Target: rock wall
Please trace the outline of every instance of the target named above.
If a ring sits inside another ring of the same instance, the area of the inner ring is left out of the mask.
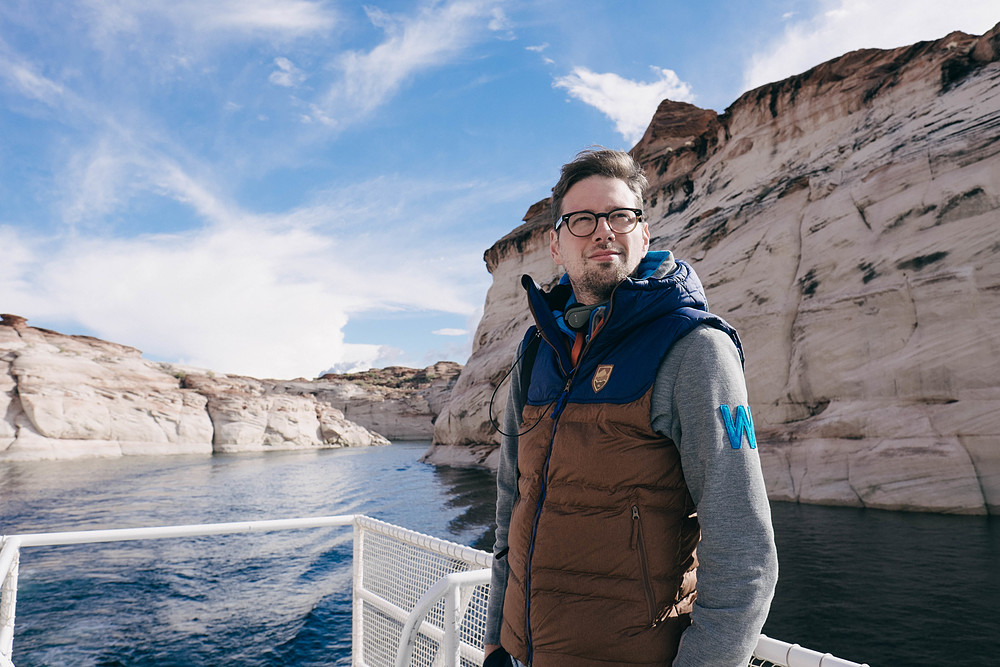
[[[323,398],[324,381],[284,383],[220,374],[142,359],[140,350],[84,336],[71,336],[28,326],[24,317],[3,314],[0,331],[0,461],[133,455],[232,452],[380,445],[390,442],[383,436],[345,418],[343,411]],[[425,416],[424,437],[429,437],[431,416]]]
[[[392,367],[347,374],[328,374],[313,382],[293,381],[275,384],[272,391],[302,395],[313,395],[319,401],[342,411],[346,418],[392,440],[431,440],[434,420],[449,399],[450,393],[459,376],[462,367],[458,363],[443,361],[423,369]]]
[[[855,51],[794,77],[747,92],[722,114],[664,100],[634,152],[652,182],[645,204],[653,249],[670,249],[694,265],[706,287],[711,307],[739,329],[747,350],[747,379],[770,497],[812,503],[960,513],[1000,512],[1000,263],[995,261],[1000,237],[1000,25],[980,38],[960,33],[898,49]],[[529,320],[517,280],[525,272],[544,285],[557,279],[548,254],[548,201],[532,205],[522,224],[485,253],[493,279],[470,359],[435,426],[434,443],[425,460],[492,465],[498,437],[489,424],[487,406],[494,387],[501,382]],[[502,414],[503,389],[493,411]]]

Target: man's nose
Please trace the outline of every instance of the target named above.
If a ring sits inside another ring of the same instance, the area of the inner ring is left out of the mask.
[[[610,219],[608,215],[602,215],[597,218],[597,223],[594,231],[592,235],[595,239],[608,238],[614,237],[615,233],[610,224]]]

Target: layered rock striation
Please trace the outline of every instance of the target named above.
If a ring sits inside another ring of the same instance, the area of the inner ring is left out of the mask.
[[[203,370],[145,360],[137,349],[85,336],[71,336],[29,326],[23,317],[2,314],[0,321],[0,460],[28,460],[137,455],[259,451],[364,446],[389,444],[388,438],[430,439],[433,420],[461,367],[446,361],[422,370],[392,368],[351,376],[329,376],[316,380],[278,381],[211,373]]]
[[[994,259],[1000,247],[1000,26],[980,37],[960,33],[898,49],[856,51],[788,79],[748,91],[722,114],[664,100],[634,152],[652,182],[645,205],[653,249],[669,249],[693,264],[706,286],[711,308],[739,329],[747,350],[746,374],[768,488],[773,499],[840,505],[961,513],[1000,513],[1000,265]],[[438,421],[427,460],[491,465],[498,440],[487,415],[490,395],[504,377],[529,320],[518,280],[526,272],[542,285],[557,279],[548,251],[548,199],[531,207],[522,224],[487,251],[484,258],[493,278],[471,357]],[[505,396],[501,388],[492,412],[501,414]]]

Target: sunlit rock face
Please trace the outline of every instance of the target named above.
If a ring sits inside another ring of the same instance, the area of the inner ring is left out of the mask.
[[[747,350],[746,374],[767,483],[772,499],[839,505],[962,513],[1000,512],[1000,264],[995,260],[1000,243],[1000,26],[980,38],[960,33],[899,49],[855,51],[794,77],[747,92],[721,115],[686,104],[664,101],[634,152],[652,181],[645,204],[653,249],[669,249],[693,264],[706,287],[711,308],[738,328]],[[532,206],[523,224],[486,251],[486,264],[494,277],[471,356],[437,425],[428,460],[492,465],[498,437],[487,419],[489,397],[511,364],[515,348],[529,322],[519,276],[529,272],[543,286],[557,278],[549,257],[547,234],[551,222],[547,201]],[[504,397],[501,389],[493,411],[501,415]]]
[[[143,454],[212,452],[213,426],[205,409],[206,399],[194,391],[181,389],[179,380],[158,365],[142,359],[140,350],[84,336],[68,336],[28,326],[23,318],[5,315],[0,326],[0,416],[0,459],[24,460]]]
[[[137,349],[89,337],[67,335],[28,326],[23,316],[3,315],[0,330],[0,460],[27,460],[134,455],[257,451],[389,444],[387,438],[345,418],[342,411],[311,393],[291,391],[275,382],[214,373],[144,360]]]

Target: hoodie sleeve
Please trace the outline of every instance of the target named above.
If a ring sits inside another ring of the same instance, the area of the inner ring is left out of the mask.
[[[679,448],[685,479],[697,509],[701,532],[698,554],[697,597],[691,617],[692,623],[683,634],[674,667],[747,665],[767,615],[777,578],[777,558],[769,509],[752,423],[743,373],[738,352],[727,334],[704,324],[676,343],[661,363],[653,391],[651,422],[656,431],[671,438]]]
[[[520,354],[511,375],[509,390],[503,421],[503,432],[510,435],[502,435],[497,478],[496,538],[484,639],[485,644],[500,644],[500,635],[504,601],[509,569],[505,553],[508,546],[509,525],[513,507],[517,494],[517,470],[518,432],[522,410],[520,382]]]

